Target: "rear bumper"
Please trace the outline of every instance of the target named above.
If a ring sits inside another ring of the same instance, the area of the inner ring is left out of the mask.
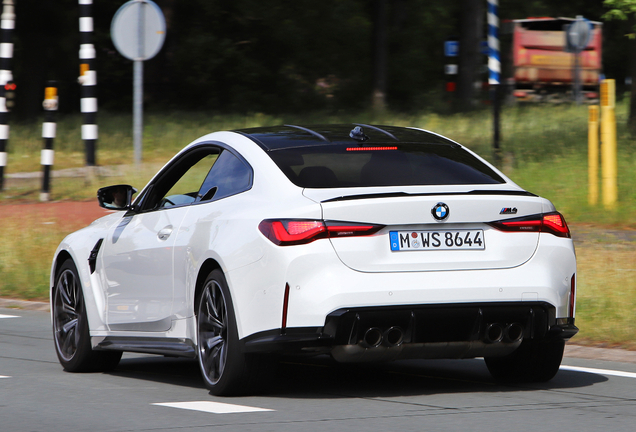
[[[318,328],[312,327],[280,329],[254,334],[242,340],[244,351],[248,353],[273,353],[308,354],[331,353],[335,359],[343,362],[356,361],[379,361],[406,358],[465,358],[506,355],[515,350],[523,339],[543,340],[554,339],[567,340],[578,332],[573,318],[556,318],[556,309],[547,302],[507,302],[503,303],[422,305],[350,308],[336,310],[327,316],[324,327]]]

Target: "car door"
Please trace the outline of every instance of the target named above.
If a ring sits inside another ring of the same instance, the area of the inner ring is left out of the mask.
[[[218,149],[210,148],[200,148],[186,153],[166,167],[144,191],[144,195],[135,202],[136,208],[130,211],[109,232],[103,243],[102,268],[102,285],[106,291],[107,323],[111,331],[141,331],[148,332],[169,330],[173,320],[174,274],[174,252],[175,240],[191,204],[195,202],[202,184],[217,157]]]
[[[221,253],[234,249],[240,249],[241,239],[240,233],[232,234],[240,224],[240,220],[229,226],[226,220],[228,212],[233,210],[235,205],[231,202],[233,197],[250,189],[252,185],[253,171],[249,164],[236,153],[228,149],[221,149],[219,155],[201,187],[197,198],[182,222],[182,227],[177,234],[174,249],[174,314],[180,316],[189,316],[193,311],[191,294],[188,290],[188,284],[192,285],[193,273],[200,263],[201,257],[206,256],[207,249],[217,244],[219,237],[236,239],[215,252]],[[233,261],[249,263],[257,260],[262,254],[257,250],[242,250]]]

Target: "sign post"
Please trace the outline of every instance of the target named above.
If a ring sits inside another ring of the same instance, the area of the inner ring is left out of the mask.
[[[577,104],[582,104],[582,94],[581,89],[582,85],[581,78],[580,53],[588,44],[590,40],[592,32],[592,25],[590,21],[579,15],[573,23],[567,26],[566,35],[566,51],[574,53],[574,65],[573,69],[574,77],[574,98]]]
[[[140,164],[142,157],[143,113],[143,61],[153,58],[158,53],[162,46],[165,38],[166,28],[165,19],[159,7],[152,0],[131,0],[120,7],[113,19],[111,26],[111,37],[116,48],[122,55],[134,62],[133,71],[134,75],[133,84],[133,130],[134,158],[135,164]]]

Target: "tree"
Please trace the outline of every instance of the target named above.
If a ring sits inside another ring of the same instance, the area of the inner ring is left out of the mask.
[[[628,16],[633,15],[636,11],[636,0],[604,0],[604,6],[610,9],[605,15],[604,17],[611,19],[617,19],[624,20],[628,19]]]
[[[634,25],[636,18],[636,0],[605,0],[604,5],[610,9],[603,17],[610,19],[629,20],[631,24],[630,28],[636,31],[636,25]],[[628,118],[628,127],[632,134],[636,134],[636,40],[633,33],[629,35],[631,40],[630,47],[630,70],[632,79],[631,87],[630,106],[630,110]]]
[[[448,38],[462,36],[458,106],[463,109],[474,106],[475,82],[486,77],[479,75],[486,63],[485,55],[479,53],[478,44],[483,39],[486,0],[293,0],[229,0],[154,0],[165,14],[168,26],[165,44],[157,56],[145,63],[144,98],[148,109],[190,109],[226,112],[290,112],[323,110],[357,110],[372,107],[372,91],[376,89],[386,105],[401,111],[446,108],[443,42]],[[79,52],[78,11],[77,0],[21,0],[16,2],[16,22],[14,36],[14,77],[18,86],[14,119],[40,116],[44,85],[50,78],[58,81],[61,113],[78,112],[80,105],[78,77]],[[94,31],[100,110],[130,110],[132,102],[132,64],[115,50],[110,37],[110,23],[122,0],[98,0],[93,5]],[[604,13],[633,17],[636,0],[606,0],[607,10],[599,0],[569,0],[565,2],[550,0],[500,0],[500,21],[538,16],[582,16],[599,21]],[[620,90],[625,77],[630,75],[625,61],[628,21],[615,20],[604,23],[603,71],[608,77],[615,78]],[[502,30],[502,60],[510,55]]]

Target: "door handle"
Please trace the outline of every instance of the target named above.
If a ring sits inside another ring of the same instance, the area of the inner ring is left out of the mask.
[[[165,240],[169,238],[173,230],[172,226],[168,226],[159,231],[157,235],[160,240]]]

